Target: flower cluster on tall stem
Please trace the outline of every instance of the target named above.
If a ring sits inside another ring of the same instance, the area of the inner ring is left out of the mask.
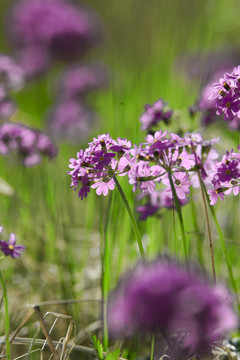
[[[130,169],[132,161],[133,161],[130,156],[131,142],[126,139],[117,138],[119,139],[114,140],[107,134],[103,134],[93,139],[93,141],[88,144],[88,148],[84,150],[80,150],[77,154],[77,159],[71,158],[69,166],[72,170],[68,172],[71,176],[72,181],[71,186],[76,190],[80,186],[78,196],[82,199],[87,196],[91,188],[96,190],[97,195],[107,195],[109,191],[115,189],[115,184],[113,177],[117,175],[122,176],[126,175]]]

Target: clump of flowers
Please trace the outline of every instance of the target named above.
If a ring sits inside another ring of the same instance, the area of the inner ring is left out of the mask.
[[[50,159],[54,158],[57,155],[58,151],[56,147],[48,136],[42,132],[35,130],[20,123],[6,122],[0,126],[0,154],[5,155],[10,152],[14,152],[22,158],[23,165],[28,166],[32,166],[37,164],[41,162],[42,156],[46,156]]]
[[[167,107],[167,103],[161,98],[154,102],[152,105],[148,104],[144,105],[145,111],[140,117],[140,121],[142,125],[141,128],[143,130],[147,130],[148,132],[152,132],[154,128],[158,125],[160,121],[162,121],[166,124],[168,124],[173,114],[173,110],[172,110]]]
[[[213,174],[212,182],[213,188],[207,191],[209,195],[211,200],[210,204],[215,205],[218,199],[224,200],[224,195],[229,195],[227,194],[233,193],[235,196],[239,194],[240,190],[240,153],[236,153],[231,150],[231,152],[226,152],[221,161],[216,164],[215,170]],[[240,151],[240,146],[238,146],[238,150]]]
[[[62,73],[58,83],[59,98],[64,101],[70,99],[81,99],[81,97],[87,94],[91,91],[97,89],[106,85],[108,76],[107,72],[107,68],[103,64],[95,62],[97,63],[87,64],[77,63],[65,69],[66,70]]]
[[[217,82],[213,83],[210,89],[209,100],[215,102],[216,110],[216,115],[222,115],[225,121],[231,121],[231,127],[237,130],[240,126],[240,120],[239,122],[240,114],[240,66],[238,66],[233,68],[232,72],[227,72],[222,75]]]
[[[13,258],[17,258],[21,256],[21,251],[22,253],[25,249],[25,246],[21,245],[16,245],[16,237],[14,233],[11,233],[9,237],[9,241],[1,240],[0,241],[0,249],[4,254],[6,256],[10,256]],[[4,232],[3,231],[3,227],[1,225],[0,229],[0,233]]]
[[[19,62],[26,72],[26,75],[31,76],[44,70],[56,59],[71,61],[77,57],[82,56],[88,48],[94,44],[99,37],[99,21],[96,16],[87,8],[82,5],[62,0],[21,0],[14,3],[9,10],[8,16],[8,24],[12,24],[8,28],[8,35],[10,43],[15,51]]]
[[[0,119],[3,118],[3,119],[11,117],[15,110],[15,105],[9,96],[9,92],[18,90],[22,87],[24,83],[24,79],[23,72],[19,65],[17,65],[15,61],[10,57],[4,54],[0,54]]]
[[[109,334],[114,338],[125,338],[149,334],[162,332],[172,346],[168,348],[167,353],[175,358],[181,359],[192,356],[202,355],[210,351],[212,345],[216,342],[221,340],[224,335],[238,325],[237,318],[231,306],[231,297],[227,289],[221,284],[211,286],[207,280],[201,277],[193,270],[189,272],[183,266],[169,261],[158,260],[153,262],[146,262],[139,264],[121,279],[118,286],[109,296],[107,312]]]
[[[119,138],[116,140],[112,139],[108,134],[103,134],[93,139],[93,140],[85,150],[80,150],[77,154],[77,159],[71,158],[69,166],[72,170],[68,172],[71,176],[72,181],[71,186],[76,190],[80,184],[78,196],[82,199],[87,196],[90,191],[90,188],[96,189],[97,195],[107,195],[109,191],[115,189],[115,184],[114,177],[118,175],[125,176],[130,169],[131,158],[129,153],[131,148],[131,142],[126,139]]]
[[[49,112],[48,117],[48,127],[50,132],[54,137],[59,138],[66,139],[71,139],[76,142],[82,141],[86,138],[90,131],[92,125],[96,116],[94,112],[90,109],[81,103],[76,101],[75,99],[71,99],[64,101],[60,102],[53,107]]]

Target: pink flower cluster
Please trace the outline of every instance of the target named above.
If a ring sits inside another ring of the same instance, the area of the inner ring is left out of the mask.
[[[214,83],[211,88],[211,93],[209,97],[210,100],[216,100],[216,115],[223,115],[224,120],[234,121],[235,123],[239,123],[240,113],[240,65],[233,68],[232,72],[229,73],[227,72],[220,78],[218,82]]]
[[[33,166],[41,162],[42,156],[45,156],[51,159],[57,156],[58,150],[49,137],[45,133],[35,130],[24,125],[20,123],[4,122],[0,127],[0,154],[5,155],[11,152],[15,152],[23,160],[23,165],[28,166]]]

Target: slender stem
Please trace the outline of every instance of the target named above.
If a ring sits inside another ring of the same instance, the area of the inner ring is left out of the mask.
[[[12,359],[11,358],[10,345],[9,333],[10,327],[9,315],[8,306],[8,300],[6,287],[5,282],[3,278],[2,272],[0,270],[0,279],[2,286],[3,290],[3,294],[5,309],[5,328],[6,346],[6,355],[8,360]]]
[[[105,218],[104,229],[104,243],[102,249],[102,303],[103,325],[103,342],[104,350],[106,351],[108,347],[108,341],[109,343],[108,335],[107,312],[107,303],[109,290],[110,280],[111,258],[111,245],[109,241],[108,232],[108,225],[110,222],[112,199],[112,193],[110,193],[107,209]]]
[[[197,221],[196,211],[194,202],[193,198],[193,194],[191,190],[190,194],[191,204],[191,208],[192,220],[194,224],[196,236],[197,236],[197,241],[198,259],[200,264],[203,269],[205,268],[204,264],[203,249],[202,250],[203,244],[203,239],[200,233],[200,232]]]
[[[216,275],[214,258],[213,247],[211,231],[209,219],[207,208],[206,200],[204,192],[203,183],[199,170],[197,172],[201,190],[202,200],[203,198],[204,211],[206,220],[208,235],[210,251],[212,268],[213,278],[215,285],[216,283]]]
[[[153,332],[151,342],[151,347],[150,360],[153,360],[154,358],[154,354],[155,340],[155,335]]]
[[[208,204],[214,220],[218,233],[222,250],[224,255],[227,266],[230,279],[232,286],[233,289],[236,294],[238,294],[238,290],[236,282],[232,271],[231,264],[228,254],[227,249],[224,238],[223,233],[217,219],[215,212],[214,207],[210,205],[210,203],[206,188],[204,182],[203,184],[203,189],[207,199],[208,199]],[[239,304],[239,299],[238,302]]]
[[[124,192],[116,177],[114,176],[113,175],[113,179],[116,185],[121,196],[125,206],[127,210],[133,227],[138,244],[139,250],[141,257],[141,258],[143,262],[145,258],[144,251],[142,243],[141,236],[136,220],[132,211],[129,204]]]
[[[181,208],[179,201],[174,185],[172,178],[172,175],[170,171],[168,171],[168,175],[172,192],[176,208],[178,215],[180,226],[182,238],[183,249],[186,262],[187,264],[188,260],[188,256],[186,238],[184,225]]]

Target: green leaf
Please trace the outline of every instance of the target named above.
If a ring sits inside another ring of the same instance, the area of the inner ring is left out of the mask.
[[[94,349],[96,350],[98,358],[100,359],[98,360],[102,360],[104,359],[103,352],[103,347],[100,341],[100,340],[97,339],[95,335],[94,335],[90,338],[92,338],[93,346],[94,344]]]
[[[109,352],[106,357],[105,360],[118,360],[120,356],[120,350],[118,349],[114,350],[113,352]]]

